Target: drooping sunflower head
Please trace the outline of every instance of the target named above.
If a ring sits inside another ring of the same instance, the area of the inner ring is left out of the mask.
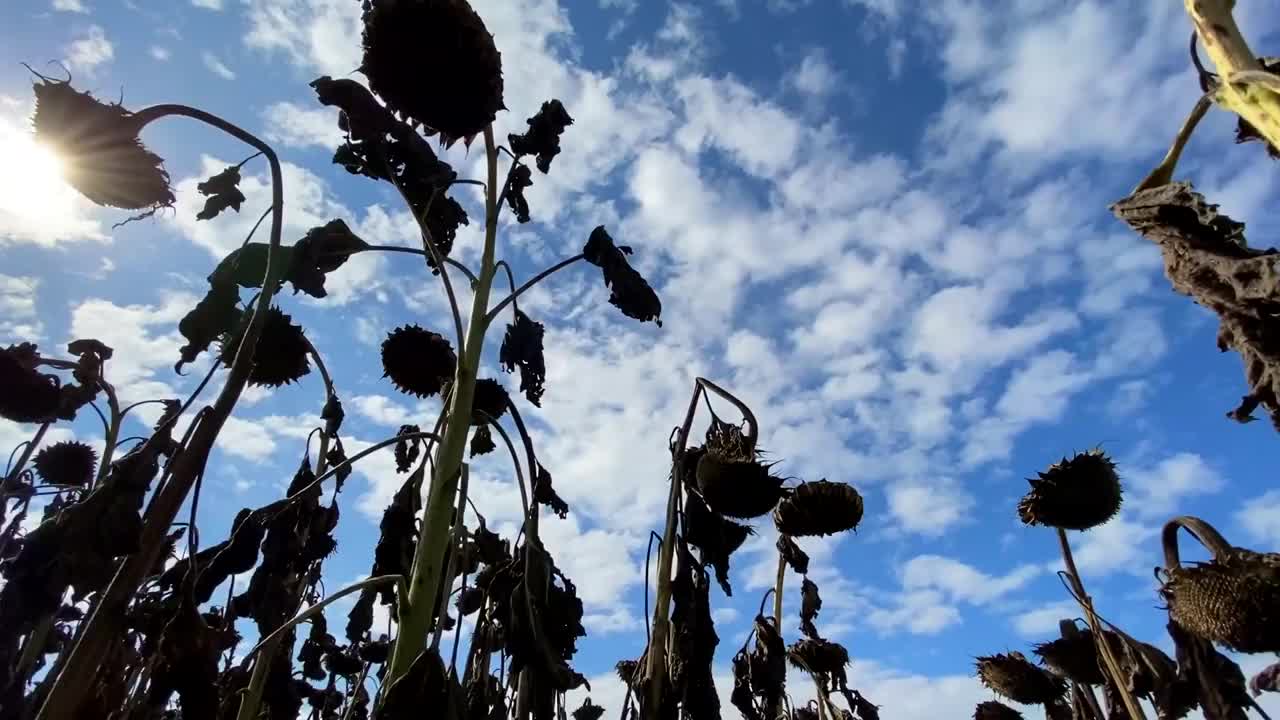
[[[40,358],[36,346],[30,343],[23,343],[5,348],[0,348],[0,417],[16,422],[25,423],[44,422],[53,418],[58,412],[61,402],[61,395],[57,377],[38,372],[37,367]]]
[[[504,109],[501,59],[492,36],[467,0],[364,0],[363,60],[360,70],[368,77],[371,89],[395,112],[440,133],[445,144],[461,138],[470,138],[492,123],[498,111]]]
[[[401,392],[423,398],[437,394],[453,378],[457,362],[453,348],[444,337],[415,325],[407,325],[390,332],[382,345],[381,352],[384,373]]]
[[[80,193],[98,205],[141,211],[144,216],[173,205],[175,199],[161,158],[147,149],[138,137],[140,127],[134,115],[120,104],[105,104],[88,93],[75,90],[69,82],[39,76],[39,81],[32,85],[37,99],[33,122],[36,140],[54,149],[62,161],[66,180]]]
[[[292,323],[291,317],[274,306],[268,309],[257,345],[254,350],[253,361],[248,380],[250,384],[266,387],[277,387],[294,382],[310,372],[308,356],[308,345],[301,327]],[[222,339],[220,357],[225,366],[230,368],[252,318],[252,313],[244,313],[237,328]]]
[[[1064,694],[1066,686],[1063,681],[1028,661],[1020,652],[977,657],[977,675],[984,685],[1000,695],[1022,704],[1040,704],[1053,702]]]
[[[76,487],[85,487],[92,481],[97,462],[96,452],[88,445],[73,441],[63,441],[47,447],[38,452],[33,461],[36,469],[45,484]]]
[[[821,481],[800,483],[775,509],[773,515],[776,527],[782,535],[797,536],[830,535],[854,529],[863,517],[863,499],[850,484]]]

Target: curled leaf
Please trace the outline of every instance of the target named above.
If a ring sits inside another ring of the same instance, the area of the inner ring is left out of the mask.
[[[645,280],[628,262],[626,258],[632,251],[629,246],[616,246],[602,225],[593,230],[583,251],[586,260],[602,269],[606,285],[611,289],[610,302],[627,316],[642,321],[652,320],[660,326],[661,302],[657,295]]]
[[[295,295],[299,290],[318,299],[328,295],[324,285],[327,274],[340,268],[351,255],[369,247],[368,243],[353,233],[343,220],[335,219],[324,225],[310,229],[305,236],[293,246],[286,278],[294,287]]]
[[[519,223],[528,223],[531,218],[528,202],[524,195],[524,189],[533,186],[531,170],[523,164],[517,164],[511,169],[505,193],[508,204]]]
[[[574,122],[558,98],[543,103],[538,113],[526,121],[530,129],[522,135],[511,134],[508,138],[513,153],[519,156],[532,154],[537,156],[536,163],[542,173],[547,173],[554,158],[560,151],[560,137],[566,128]]]
[[[514,372],[517,366],[520,370],[521,381],[520,388],[531,403],[540,407],[540,400],[543,394],[546,369],[543,348],[543,338],[545,329],[542,324],[532,320],[522,312],[516,309],[514,323],[508,326],[499,351],[499,361],[507,372]]]
[[[239,166],[231,166],[196,185],[199,193],[207,198],[204,207],[196,216],[197,220],[210,220],[229,208],[234,210],[238,213],[245,197],[238,187],[241,178]]]

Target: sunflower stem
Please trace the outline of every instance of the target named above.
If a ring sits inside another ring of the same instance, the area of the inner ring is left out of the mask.
[[[1161,186],[1172,182],[1174,172],[1184,149],[1194,131],[1207,112],[1212,103],[1210,98],[1207,94],[1199,99],[1177,134],[1173,143],[1161,162],[1130,194],[1135,194],[1140,191]]]
[[[486,325],[494,321],[507,304],[514,302],[519,296],[533,287],[542,280],[554,273],[579,261],[585,259],[585,255],[580,254],[561,261],[536,275],[513,291],[505,298],[493,307],[484,319]]]
[[[107,397],[110,419],[106,433],[101,460],[97,474],[91,488],[96,487],[103,482],[109,471],[125,414],[121,409],[115,390],[109,383],[103,381],[99,383]]]
[[[1084,611],[1095,641],[1095,645],[1102,656],[1107,672],[1121,697],[1131,720],[1145,720],[1145,715],[1138,701],[1129,690],[1127,680],[1111,650],[1110,643],[1104,633],[1104,629],[1094,610],[1092,601],[1086,592],[1076,566],[1065,529],[1057,528],[1057,533],[1062,554],[1069,578],[1078,601]]]
[[[11,481],[17,478],[21,473],[39,445],[52,423],[48,422],[42,424],[36,431],[31,440],[26,443],[21,454],[16,463],[11,466],[7,479]]]
[[[774,615],[780,635],[782,628],[783,592],[787,565],[785,558],[781,552],[779,552],[777,566],[774,593]]]
[[[679,429],[672,452],[672,470],[665,525],[660,546],[655,604],[653,612],[652,633],[647,650],[647,665],[646,674],[649,684],[647,703],[642,712],[643,718],[656,717],[663,700],[663,693],[667,672],[667,657],[666,648],[669,629],[669,615],[672,590],[672,572],[678,516],[679,495],[681,490],[683,464],[681,459],[687,447],[689,436],[698,406],[698,402],[704,390],[700,377],[696,383],[683,424]]]
[[[421,531],[415,551],[409,586],[383,688],[393,687],[407,672],[413,662],[424,650],[435,600],[443,578],[443,561],[451,524],[449,515],[453,510],[471,418],[474,392],[486,328],[485,315],[493,279],[497,224],[497,156],[492,127],[484,130],[487,166],[485,242],[475,290],[466,343],[460,348],[450,412],[442,440],[438,445],[428,501],[421,514]],[[386,701],[384,692],[379,701]]]
[[[273,198],[271,235],[266,261],[263,288],[222,390],[210,410],[193,435],[190,444],[172,463],[169,482],[157,490],[143,520],[138,551],[125,557],[83,627],[35,720],[52,720],[74,716],[84,703],[100,661],[125,634],[123,630],[127,605],[142,582],[155,566],[165,545],[164,539],[196,479],[203,471],[218,434],[231,414],[247,382],[257,342],[278,283],[273,281],[281,272],[280,249],[283,224],[283,185],[281,165],[273,149],[255,136],[216,115],[183,105],[157,105],[140,111],[133,116],[140,130],[151,122],[169,116],[181,116],[191,118],[223,131],[261,151],[270,164]]]
[[[1216,68],[1221,80],[1214,92],[1214,99],[1218,104],[1235,113],[1251,124],[1272,147],[1280,149],[1280,93],[1275,90],[1273,75],[1262,72],[1261,64],[1243,36],[1232,14],[1235,0],[1184,0],[1184,6],[1205,49]]]

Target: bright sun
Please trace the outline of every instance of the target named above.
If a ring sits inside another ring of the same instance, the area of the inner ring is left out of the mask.
[[[4,159],[0,167],[0,211],[19,221],[35,221],[60,213],[73,212],[76,199],[74,190],[68,186],[62,175],[62,161],[52,150],[36,143],[28,132],[0,123],[0,158]]]

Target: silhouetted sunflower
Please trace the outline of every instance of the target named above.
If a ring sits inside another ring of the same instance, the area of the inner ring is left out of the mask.
[[[1052,702],[1064,694],[1066,686],[1063,681],[1028,661],[1020,652],[977,657],[977,675],[984,685],[1001,695],[1021,704],[1040,704]]]
[[[73,441],[65,441],[47,447],[38,452],[33,461],[36,469],[44,483],[53,485],[85,487],[92,481],[97,463],[97,453],[88,445]]]
[[[801,483],[775,507],[773,517],[780,534],[793,536],[829,535],[856,528],[863,515],[863,500],[856,490],[849,484],[821,481]]]
[[[1100,450],[1094,449],[1056,463],[1036,479],[1028,479],[1032,489],[1020,501],[1018,507],[1019,516],[1025,524],[1046,526],[1068,530],[1086,530],[1105,523],[1118,513],[1122,502],[1122,488],[1113,462]]]
[[[415,325],[408,325],[396,329],[388,335],[381,348],[384,377],[388,377],[401,392],[424,398],[439,393],[447,382],[452,380],[456,368],[457,358],[448,341],[444,337]]]
[[[974,720],[1023,720],[1022,714],[1016,710],[997,701],[986,701],[976,705],[974,716]]]
[[[36,346],[30,343],[23,343],[0,350],[0,416],[15,422],[30,423],[47,421],[54,417],[59,409],[62,398],[56,376],[41,374],[36,369],[39,358]]]
[[[294,382],[309,373],[308,346],[301,327],[292,323],[290,316],[273,306],[267,312],[257,346],[254,350],[253,363],[248,380],[250,384],[268,387],[276,387]],[[221,348],[220,359],[226,367],[230,368],[252,317],[252,313],[244,313],[237,331],[224,337]]]
[[[493,122],[497,111],[504,109],[501,59],[491,34],[466,0],[364,0],[363,62],[359,70],[368,77],[371,89],[394,111],[441,133],[443,142],[472,137]]]
[[[472,408],[474,424],[485,424],[490,419],[497,420],[505,413],[510,402],[510,397],[506,390],[497,380],[485,378],[477,381],[475,385]]]
[[[132,210],[144,210],[143,217],[163,207],[172,207],[174,199],[162,158],[146,149],[138,137],[140,127],[134,115],[119,104],[104,104],[89,94],[75,90],[68,81],[55,80],[38,75],[41,81],[33,85],[36,101],[33,123],[37,140],[54,148],[62,161],[66,180],[79,192],[96,204]]]

